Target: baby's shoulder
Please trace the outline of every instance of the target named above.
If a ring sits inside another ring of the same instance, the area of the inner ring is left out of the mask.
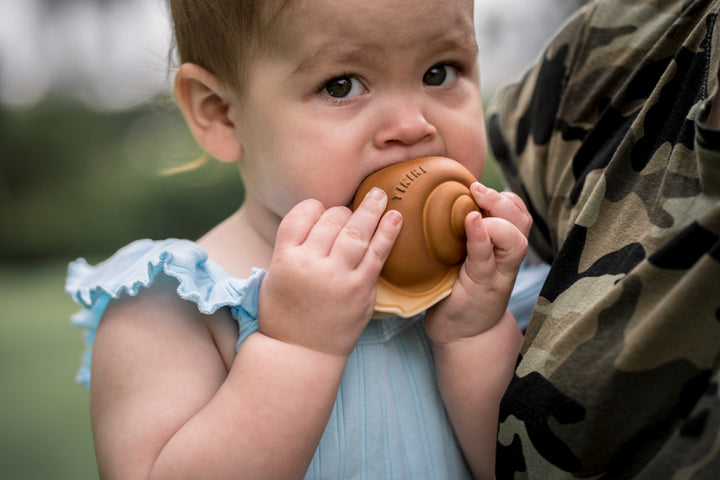
[[[221,359],[226,369],[232,364],[238,332],[237,324],[231,315],[229,308],[220,308],[209,314],[200,312],[196,304],[177,295],[178,280],[172,277],[160,275],[148,286],[132,296],[123,296],[110,302],[104,312],[95,332],[93,365],[104,358],[117,366],[120,362],[132,370],[153,365],[160,358],[173,358],[179,361],[184,357],[191,361],[204,353],[214,355]]]
[[[254,271],[248,279],[234,277],[209,259],[206,251],[196,243],[188,240],[169,239],[160,241],[140,240],[125,246],[105,261],[92,266],[83,259],[70,263],[65,291],[83,308],[72,317],[73,324],[86,330],[85,339],[89,347],[77,380],[89,386],[91,355],[102,319],[104,344],[128,344],[136,342],[149,348],[153,342],[176,345],[188,345],[201,340],[213,342],[221,352],[224,362],[231,362],[238,335],[237,318],[256,318],[257,293],[264,271]]]

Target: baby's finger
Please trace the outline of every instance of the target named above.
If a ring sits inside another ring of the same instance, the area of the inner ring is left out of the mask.
[[[501,218],[488,217],[484,219],[484,224],[493,245],[493,250],[496,268],[501,273],[514,276],[517,272],[521,263],[524,258],[527,251],[528,241],[525,235],[509,222]]]
[[[278,249],[300,245],[306,240],[312,228],[325,210],[321,203],[316,200],[305,200],[294,206],[290,211],[282,220],[278,228],[276,239],[275,248]]]
[[[487,277],[495,272],[494,246],[484,223],[490,218],[483,218],[479,212],[472,212],[465,218],[465,225],[467,237],[467,258],[465,264],[469,277],[477,281]]]
[[[372,238],[360,265],[360,268],[366,268],[370,270],[373,275],[379,275],[381,270],[391,251],[394,244],[397,239],[402,227],[402,216],[397,210],[390,210],[383,215],[375,233]]]
[[[331,207],[320,216],[315,223],[308,234],[304,244],[318,255],[325,256],[329,255],[340,231],[344,228],[351,215],[351,211],[345,207]]]
[[[520,197],[512,192],[499,192],[491,188],[485,186],[478,182],[471,184],[470,190],[473,197],[480,208],[487,211],[490,217],[494,217],[503,218],[511,223],[526,236],[528,235],[532,224],[532,218],[529,213],[526,206]]]
[[[332,255],[338,255],[346,261],[349,266],[356,267],[364,256],[387,205],[387,196],[383,190],[376,188],[372,188],[338,234],[332,249]]]

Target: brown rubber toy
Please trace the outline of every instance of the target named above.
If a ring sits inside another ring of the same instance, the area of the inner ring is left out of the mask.
[[[410,317],[428,308],[449,295],[466,255],[466,240],[464,222],[468,213],[480,210],[470,194],[469,187],[476,180],[472,173],[456,161],[443,157],[424,157],[388,166],[370,175],[361,184],[356,193],[353,204],[353,211],[373,186],[384,190],[389,198],[386,210],[398,210],[403,216],[403,226],[398,238],[384,266],[377,284],[376,317],[394,315]]]

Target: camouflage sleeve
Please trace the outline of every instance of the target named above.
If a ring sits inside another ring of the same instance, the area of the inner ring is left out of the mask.
[[[499,92],[488,111],[489,140],[511,188],[524,198],[536,222],[530,243],[552,266],[532,316],[515,374],[501,405],[497,468],[497,478],[720,479],[720,144],[720,132],[705,125],[711,102],[718,96],[720,63],[720,0],[596,0],[580,11],[565,24],[539,61],[519,82]]]
[[[553,242],[546,215],[548,190],[546,182],[548,157],[552,155],[563,155],[558,151],[552,151],[551,138],[554,134],[562,93],[569,79],[569,73],[573,68],[573,63],[581,48],[586,27],[595,7],[590,4],[570,18],[558,32],[538,63],[528,70],[517,84],[509,85],[496,94],[487,111],[488,138],[493,153],[511,190],[517,193],[523,198],[534,217],[534,225],[531,234],[531,243],[535,251],[549,264],[553,258]]]

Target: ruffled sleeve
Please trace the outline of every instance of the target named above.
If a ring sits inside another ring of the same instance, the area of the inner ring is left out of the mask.
[[[158,274],[162,273],[179,281],[177,292],[180,297],[196,303],[200,312],[210,314],[222,307],[231,307],[233,317],[239,322],[240,334],[237,345],[257,329],[257,295],[260,283],[265,274],[263,269],[254,269],[250,278],[244,279],[234,277],[209,259],[204,249],[195,243],[187,240],[170,239],[161,241],[139,240],[124,247],[107,260],[95,266],[89,264],[83,259],[79,259],[69,265],[65,291],[83,308],[72,316],[72,323],[86,330],[85,339],[87,346],[76,380],[89,388],[92,349],[97,329],[108,302],[126,295],[136,296],[141,287],[150,286]]]

